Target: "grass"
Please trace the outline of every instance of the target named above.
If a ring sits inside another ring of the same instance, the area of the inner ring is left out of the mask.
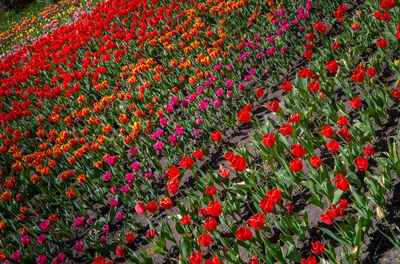
[[[21,24],[24,20],[29,19],[40,14],[40,12],[44,10],[45,7],[53,5],[57,1],[51,0],[36,0],[29,4],[20,10],[12,10],[14,9],[9,10],[4,13],[0,14],[0,33],[10,30],[17,24]]]

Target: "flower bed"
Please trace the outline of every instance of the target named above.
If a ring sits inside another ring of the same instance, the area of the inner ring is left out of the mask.
[[[311,2],[235,1],[120,1],[92,2],[75,22],[57,28],[39,38],[31,45],[23,44],[0,62],[0,121],[2,126],[0,156],[0,207],[0,261],[30,263],[94,262],[162,263],[166,261],[186,263],[318,263],[353,263],[369,258],[365,246],[373,231],[386,228],[382,233],[396,248],[400,245],[395,227],[385,220],[390,211],[388,201],[400,171],[398,144],[398,102],[400,91],[397,82],[399,63],[395,54],[399,44],[398,8],[395,1],[388,0],[372,3]]]

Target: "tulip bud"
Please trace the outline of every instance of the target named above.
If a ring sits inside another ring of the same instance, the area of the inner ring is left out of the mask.
[[[383,219],[385,219],[386,215],[384,211],[378,206],[376,209],[376,213],[378,217],[378,218]]]
[[[162,248],[158,247],[152,247],[154,248],[150,248],[146,250],[147,253],[152,254],[160,254],[164,253],[164,250]]]
[[[342,62],[345,66],[345,68],[348,68],[348,62],[344,59],[341,60]],[[340,71],[341,68],[340,67],[338,71]]]
[[[358,249],[358,246],[357,246],[355,247],[354,247],[352,251],[349,253],[353,255],[357,253]]]
[[[308,116],[311,112],[313,109],[311,106],[305,113],[306,116]]]
[[[370,78],[370,82],[373,83],[375,83],[375,78],[371,77],[373,78]]]
[[[384,187],[385,183],[385,179],[383,175],[380,181],[381,186]]]
[[[334,79],[339,77],[340,76],[342,71],[340,67],[336,73],[334,78],[331,79],[333,80],[329,80],[331,84],[332,82],[333,84]]]

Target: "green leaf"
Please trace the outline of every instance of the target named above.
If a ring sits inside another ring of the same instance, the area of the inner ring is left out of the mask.
[[[191,242],[191,240],[186,236],[182,236],[180,240],[180,244],[179,245],[180,251],[182,255],[185,259],[189,258],[193,248]]]
[[[147,253],[152,254],[161,254],[165,251],[161,248],[159,247],[152,247],[154,248],[150,248],[146,250]]]
[[[109,213],[108,218],[108,222],[111,223],[114,219],[116,214],[117,208],[115,207],[111,207]]]
[[[180,213],[181,214],[183,215],[187,213],[187,207],[182,203],[178,201],[177,203],[176,203]]]
[[[348,247],[348,248],[352,248],[352,245],[346,240],[342,238],[342,237],[332,233],[329,229],[321,227],[320,228],[321,230],[326,233],[334,239],[340,243]]]
[[[140,261],[136,254],[132,252],[130,254],[129,260],[135,263],[140,263]]]
[[[339,189],[337,189],[334,193],[334,195],[332,203],[335,204],[337,203],[343,193],[343,191]]]
[[[176,231],[180,234],[181,234],[181,235],[185,233],[185,230],[183,226],[180,222],[176,222],[175,227]]]
[[[143,261],[139,263],[152,264],[154,263],[152,259],[148,257],[144,251],[142,250],[141,249],[140,254],[142,257],[144,261]]]
[[[171,230],[169,222],[163,221],[161,225],[161,229],[160,238],[165,238],[171,241],[172,242],[176,243],[176,241],[172,234],[173,234],[172,230]]]
[[[390,32],[386,31],[384,32],[383,33],[383,34],[386,38],[392,42],[395,42],[393,43],[397,42],[397,40],[393,34]]]
[[[318,197],[312,196],[309,200],[309,202],[319,207],[320,207],[323,211],[325,206],[320,197],[316,198]]]
[[[107,257],[111,257],[109,248],[103,247],[102,246],[99,250],[99,251],[101,254],[101,256]]]
[[[231,263],[235,263],[236,262],[236,258],[235,254],[231,251],[226,252],[228,253],[224,253],[225,258]]]
[[[272,244],[269,246],[273,246],[275,248],[268,247],[267,249],[270,255],[272,255],[275,259],[276,260],[280,263],[286,263],[285,259],[282,252],[282,247],[279,245]]]
[[[291,245],[288,250],[286,256],[287,259],[297,262],[300,262],[302,258],[301,254],[300,254],[295,246],[296,245]]]
[[[353,240],[354,246],[359,246],[361,245],[362,235],[362,226],[359,221],[359,223],[357,223],[356,228],[355,226],[356,232],[355,236]]]
[[[361,187],[361,182],[357,175],[355,173],[351,172],[350,172],[345,176],[353,183],[354,183],[359,187]]]

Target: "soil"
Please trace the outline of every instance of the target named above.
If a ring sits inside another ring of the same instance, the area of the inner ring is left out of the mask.
[[[33,2],[35,0],[2,0],[2,1],[0,4],[0,13],[6,12],[6,11],[11,9],[16,10],[21,10],[29,4]]]

